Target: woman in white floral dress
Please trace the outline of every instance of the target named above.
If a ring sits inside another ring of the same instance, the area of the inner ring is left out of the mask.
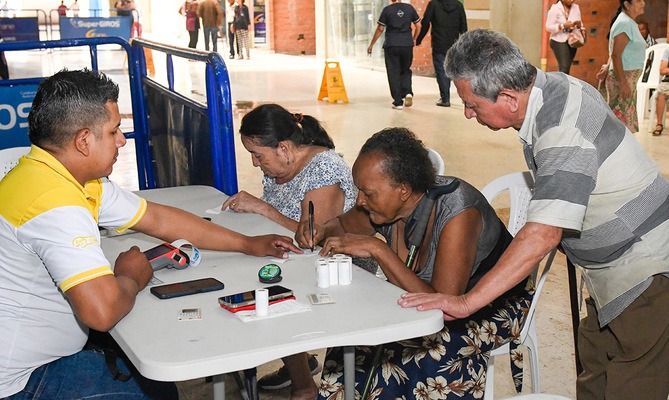
[[[293,231],[298,227],[298,221],[308,219],[308,204],[311,200],[316,206],[314,210],[314,222],[322,223],[348,210],[354,205],[357,191],[353,183],[350,169],[343,159],[334,151],[334,143],[317,120],[310,116],[290,112],[276,104],[266,104],[255,108],[242,119],[240,130],[243,145],[251,154],[253,165],[263,170],[263,194],[260,199],[243,190],[228,198],[221,209],[229,208],[237,212],[246,212],[260,214]],[[305,352],[284,358],[285,367],[259,380],[259,387],[265,385],[269,388],[279,388],[292,384],[291,400],[314,399],[317,390],[310,372],[317,373],[317,361]]]
[[[452,294],[464,294],[491,268],[513,239],[482,194],[468,183],[453,177],[436,176],[424,145],[409,130],[402,128],[388,128],[372,136],[362,148],[353,168],[354,181],[359,190],[356,207],[324,224],[315,226],[315,243],[323,243],[321,254],[344,253],[360,257],[374,257],[390,282],[409,292],[436,292]],[[382,351],[368,347],[356,347],[356,390],[360,396],[367,380],[372,381],[366,399],[447,399],[482,398],[488,357],[492,349],[517,338],[532,297],[530,280],[528,279],[468,319],[450,322],[437,334],[382,345]],[[341,348],[328,349],[320,389],[320,399],[343,399],[343,357]],[[409,244],[424,208],[430,216],[422,243],[410,268],[406,262]],[[440,186],[452,185],[456,180],[460,183],[454,191],[437,197],[432,207],[426,194]],[[307,224],[300,224],[295,238],[300,246],[312,246]],[[385,241],[375,237],[378,232],[384,237]]]

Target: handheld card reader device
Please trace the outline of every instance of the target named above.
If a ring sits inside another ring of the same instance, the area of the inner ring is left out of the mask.
[[[145,254],[151,265],[153,270],[156,271],[165,268],[184,269],[188,267],[190,262],[188,255],[183,252],[178,248],[168,243],[164,243],[160,245],[143,252]]]

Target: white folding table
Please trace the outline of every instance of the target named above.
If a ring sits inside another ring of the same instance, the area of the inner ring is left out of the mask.
[[[164,269],[156,272],[155,277],[166,284],[213,276],[225,283],[225,290],[164,300],[154,297],[147,288],[139,293],[133,310],[113,328],[111,334],[143,376],[160,381],[180,381],[210,376],[215,376],[214,399],[224,399],[223,374],[250,368],[288,355],[334,346],[345,346],[345,390],[347,399],[354,399],[354,345],[376,345],[434,333],[443,327],[442,313],[434,310],[425,312],[401,308],[396,302],[403,290],[378,278],[364,270],[354,266],[352,285],[317,288],[314,261],[318,254],[291,258],[281,265],[283,279],[280,284],[293,290],[298,301],[309,305],[307,294],[326,292],[334,299],[334,304],[311,306],[311,311],[245,323],[218,305],[217,297],[267,286],[258,281],[258,269],[272,261],[270,257],[256,257],[235,253],[204,250],[201,265],[183,270]],[[259,215],[225,211],[218,215],[206,214],[206,210],[221,205],[227,196],[213,188],[205,186],[190,186],[142,191],[140,195],[150,201],[175,206],[205,217],[210,217],[212,221],[248,235],[276,233],[292,236],[292,232]],[[102,238],[102,248],[112,265],[118,254],[134,245],[145,251],[161,242],[157,239],[138,233]],[[178,321],[179,311],[190,308],[201,308],[202,320]]]

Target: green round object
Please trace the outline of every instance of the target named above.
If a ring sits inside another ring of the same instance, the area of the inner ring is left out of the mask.
[[[281,272],[281,268],[276,264],[267,264],[260,268],[258,273],[259,279],[261,283],[276,283],[282,280]]]

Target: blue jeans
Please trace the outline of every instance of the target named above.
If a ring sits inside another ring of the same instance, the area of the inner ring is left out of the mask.
[[[106,365],[104,353],[100,351],[90,350],[83,350],[70,356],[62,358],[40,367],[33,371],[24,390],[9,397],[5,400],[33,400],[37,399],[54,400],[94,399],[98,400],[133,399],[178,400],[178,393],[174,383],[158,382],[146,379],[133,370],[133,378],[126,382],[114,380]],[[120,370],[128,375],[131,371],[121,358],[116,358],[117,364]]]
[[[445,54],[441,54],[434,51],[434,48],[432,54],[432,59],[437,81],[439,88],[441,100],[443,102],[450,102],[450,90],[451,80],[446,76],[445,71]]]
[[[213,51],[217,53],[217,42],[218,32],[219,28],[216,26],[204,26],[204,31],[205,47],[206,51],[209,51],[209,48],[210,38],[213,44]]]

